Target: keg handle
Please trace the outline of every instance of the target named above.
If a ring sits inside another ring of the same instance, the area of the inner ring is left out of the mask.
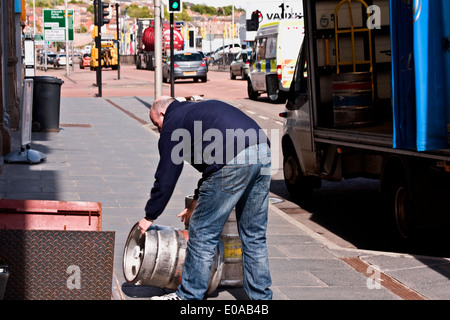
[[[133,250],[132,255],[134,259],[139,259],[140,255],[141,257],[143,253],[143,250],[138,244]]]

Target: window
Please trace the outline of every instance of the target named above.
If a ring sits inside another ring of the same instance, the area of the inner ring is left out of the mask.
[[[277,38],[275,37],[269,37],[268,39],[267,37],[266,47],[266,51],[265,58],[268,59],[272,59],[276,58],[277,44]]]
[[[202,61],[203,59],[201,55],[197,53],[184,53],[186,54],[182,54],[176,55],[174,57],[174,61],[180,62],[185,61]]]
[[[256,55],[257,60],[261,60],[265,59],[266,43],[266,38],[261,38],[257,40]]]
[[[294,75],[295,91],[295,92],[300,93],[307,93],[308,89],[307,82],[308,77],[307,70],[306,49],[306,46],[302,46],[297,63]]]

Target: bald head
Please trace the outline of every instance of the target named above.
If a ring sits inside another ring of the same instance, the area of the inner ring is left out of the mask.
[[[150,119],[154,125],[158,127],[159,132],[161,132],[163,122],[166,111],[170,104],[175,101],[175,99],[169,96],[161,96],[155,100],[150,109]]]
[[[175,101],[175,99],[169,96],[161,96],[154,101],[151,108],[153,108],[157,111],[166,113],[165,112],[170,104]]]

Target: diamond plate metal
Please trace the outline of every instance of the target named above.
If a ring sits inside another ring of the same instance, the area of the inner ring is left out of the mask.
[[[18,300],[98,300],[111,299],[115,233],[99,231],[65,231],[43,230],[0,230],[0,263],[8,265],[10,273],[4,297],[5,300],[11,299]]]

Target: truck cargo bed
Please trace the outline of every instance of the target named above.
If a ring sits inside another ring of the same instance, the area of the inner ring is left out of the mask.
[[[450,161],[450,149],[446,149],[426,152],[418,152],[413,150],[397,149],[393,148],[392,135],[392,123],[386,122],[379,125],[367,127],[340,129],[333,129],[321,127],[314,129],[314,140],[319,143],[328,143],[341,146],[353,147],[355,148],[389,153],[393,153],[440,160]]]

